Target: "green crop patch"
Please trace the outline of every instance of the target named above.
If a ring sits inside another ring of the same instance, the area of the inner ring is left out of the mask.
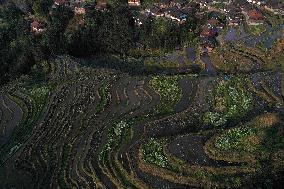
[[[170,165],[165,154],[164,155],[164,150],[163,150],[165,142],[164,140],[159,140],[154,138],[150,138],[150,140],[144,145],[142,149],[143,157],[144,161],[145,161],[148,163],[154,164],[161,167],[166,168],[168,168]]]
[[[227,81],[222,80],[218,82],[216,87],[213,92],[212,98],[211,111],[206,112],[204,116],[203,115],[203,120],[205,124],[211,124],[215,126],[220,126],[225,125],[228,121],[241,118],[247,114],[252,108],[253,103],[253,99],[249,92],[245,88],[245,84],[246,80],[241,78],[232,78],[231,80]]]
[[[182,96],[182,91],[179,85],[179,81],[181,78],[181,76],[154,76],[151,81],[150,79],[150,84],[153,88],[160,96],[160,104],[156,107],[154,111],[158,114],[163,114],[172,113],[174,110],[175,106]]]
[[[31,134],[37,122],[41,117],[41,116],[45,110],[47,103],[52,91],[56,89],[54,84],[47,85],[39,84],[35,84],[33,85],[28,85],[24,87],[16,93],[10,93],[12,99],[21,106],[26,106],[22,108],[26,111],[25,113],[26,115],[20,124],[13,133],[9,141],[1,148],[0,153],[0,162],[6,161],[6,158],[16,152],[29,137]],[[28,107],[28,110],[25,110],[25,107]]]

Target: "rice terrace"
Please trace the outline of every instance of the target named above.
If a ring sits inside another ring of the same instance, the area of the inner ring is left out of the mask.
[[[118,1],[95,1],[94,6],[89,5],[94,1],[87,2],[80,7],[71,3],[66,5],[64,1],[51,1],[52,9],[43,9],[45,5],[32,0],[27,2],[26,8],[13,1],[12,5],[4,1],[0,3],[1,62],[0,111],[0,188],[7,189],[60,188],[113,189],[117,188],[162,189],[229,188],[283,188],[284,180],[284,49],[283,1],[277,1],[279,8],[274,15],[269,9],[270,3],[263,5],[244,0],[210,2],[205,0],[193,1],[145,1],[129,0],[122,3]],[[168,16],[169,12],[162,16],[156,16],[173,7],[184,13],[186,8],[197,11],[187,14],[198,21],[193,27],[189,16],[179,20]],[[141,18],[149,8],[151,20],[143,22]],[[132,14],[140,18],[141,24],[127,20]],[[228,24],[233,22],[231,10],[234,10],[234,25]],[[245,6],[255,7],[252,13]],[[159,8],[158,12],[153,13],[152,7]],[[218,32],[213,36],[205,36],[213,33]],[[173,31],[179,31],[176,37]],[[16,34],[10,38],[11,32]],[[161,38],[153,36],[157,33]]]

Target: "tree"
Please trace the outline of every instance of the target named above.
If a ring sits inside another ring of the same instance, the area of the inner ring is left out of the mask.
[[[99,44],[97,34],[98,36],[98,25],[96,21],[97,20],[90,17],[86,17],[84,23],[84,25],[78,24],[78,19],[73,19],[72,23],[73,27],[68,27],[64,34],[65,37],[68,45],[68,52],[73,55],[78,56],[80,56],[93,55],[97,53],[99,49]]]
[[[182,26],[181,29],[181,34],[180,32],[181,38],[181,44],[184,46],[195,46],[198,40],[198,34],[197,29],[198,31],[199,26],[197,18],[193,15],[189,15],[186,21]]]
[[[70,20],[72,19],[74,15],[72,10],[68,7],[64,6],[60,6],[53,10],[53,11],[49,20],[47,31],[44,33],[42,41],[42,45],[52,54],[61,54],[66,52],[67,47],[66,40],[64,34],[65,31],[68,25]]]
[[[180,29],[177,23],[174,22],[170,20],[163,18],[148,18],[145,23],[145,24],[142,25],[141,30],[140,43],[144,44],[145,48],[156,49],[173,50],[174,48],[180,44]]]
[[[113,53],[121,55],[127,55],[130,49],[133,48],[134,44],[134,22],[128,7],[120,6],[121,7],[109,9],[111,10],[107,12],[106,12],[103,17],[103,22],[99,28],[98,33],[98,38],[100,42],[102,52]]]
[[[34,1],[32,8],[36,17],[48,17],[49,11],[50,8],[53,3],[53,1],[51,0],[38,0]]]
[[[31,36],[29,32],[30,27],[28,22],[23,18],[23,14],[21,10],[16,6],[11,2],[8,6],[0,11],[0,56],[1,57],[0,62],[0,77],[1,82],[7,82],[10,78],[18,76],[21,73],[26,73],[30,70],[30,66],[35,63],[33,56],[33,51],[32,47],[33,47],[31,40]]]

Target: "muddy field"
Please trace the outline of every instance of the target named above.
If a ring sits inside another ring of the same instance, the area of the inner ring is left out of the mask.
[[[262,152],[264,159],[231,162],[229,157],[221,156],[222,148],[214,149],[218,143],[206,144],[224,131],[239,127],[252,121],[256,117],[271,113],[278,118],[273,124],[283,126],[283,114],[282,73],[274,71],[240,75],[216,75],[215,70],[211,70],[214,74],[204,76],[185,74],[178,76],[161,75],[135,76],[109,69],[83,67],[70,58],[61,56],[52,67],[47,83],[28,84],[28,78],[19,84],[15,83],[3,89],[0,95],[0,126],[1,130],[0,171],[0,188],[7,188],[170,188],[175,189],[189,188],[220,187],[224,188],[233,187],[242,188],[262,185],[264,183],[254,183],[257,179],[265,176],[265,171],[269,168],[275,175],[274,180],[270,178],[274,187],[280,183],[278,173],[283,167],[283,147],[276,141],[269,141],[267,144],[274,145],[273,150]],[[274,165],[268,167],[259,163],[265,160]],[[284,137],[280,129],[277,137]],[[262,141],[265,145],[268,138],[264,137]],[[248,152],[243,149],[244,158]],[[244,143],[239,139],[238,145]],[[271,130],[270,137],[275,135]],[[256,142],[257,148],[262,149]]]

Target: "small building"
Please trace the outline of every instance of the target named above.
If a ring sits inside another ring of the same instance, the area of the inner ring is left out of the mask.
[[[77,6],[79,7],[76,6],[74,9],[75,14],[80,15],[82,15],[86,13],[86,12],[85,8],[81,7]]]
[[[170,1],[172,0],[158,0],[153,4],[157,7],[162,8],[168,8],[170,5]]]
[[[146,9],[146,12],[150,15],[156,17],[161,17],[165,16],[165,9],[161,9],[157,7],[153,7],[149,9]]]
[[[128,0],[128,5],[131,6],[140,6],[141,5],[141,1],[139,0]]]
[[[247,24],[250,25],[259,25],[264,23],[264,17],[261,11],[255,7],[254,8],[250,7],[245,7],[247,8],[243,9],[242,13],[243,13],[246,19]]]
[[[237,26],[241,23],[240,22],[238,19],[230,18],[228,20],[228,25],[231,26]]]
[[[178,7],[180,9],[182,7],[186,4],[186,1],[184,0],[171,0],[170,2],[170,6],[173,7]]]
[[[202,38],[215,37],[218,35],[218,29],[216,28],[206,28],[208,27],[204,28],[200,34],[201,39]]]
[[[140,26],[144,24],[149,17],[147,16],[149,15],[144,14],[144,12],[141,13],[140,11],[140,14],[136,15],[138,16],[133,17],[135,22],[135,25]]]
[[[103,11],[107,9],[107,4],[106,0],[98,0],[96,5],[95,8],[96,10]]]
[[[205,38],[201,39],[201,46],[203,47],[202,50],[202,51],[210,53],[217,47],[218,43],[215,37],[207,37],[209,38]]]
[[[194,2],[198,3],[199,4],[201,8],[205,8],[206,7],[210,4],[213,3],[213,0],[195,0]]]
[[[187,17],[187,14],[184,13],[180,11],[181,10],[177,7],[172,7],[168,8],[165,12],[165,17],[172,19],[173,21],[177,21],[179,23],[185,22]]]
[[[248,12],[249,19],[254,20],[263,20],[264,18],[261,12],[255,9],[253,9],[249,11]]]
[[[227,20],[227,24],[230,26],[236,26],[240,25],[240,23],[244,20],[243,16],[244,18],[243,14],[234,12],[232,13],[228,13]]]
[[[220,24],[219,20],[215,18],[210,18],[212,19],[207,20],[207,25],[210,27],[216,27]]]
[[[247,13],[247,17],[248,17],[247,21],[249,25],[259,25],[264,23],[264,17],[262,13],[259,10],[255,9],[251,9],[253,10],[249,10]]]
[[[58,6],[60,6],[65,5],[66,1],[67,0],[54,0],[54,4]]]
[[[45,30],[43,26],[43,24],[41,24],[41,23],[37,21],[33,21],[31,24],[31,32],[35,33],[36,34],[40,34]]]

